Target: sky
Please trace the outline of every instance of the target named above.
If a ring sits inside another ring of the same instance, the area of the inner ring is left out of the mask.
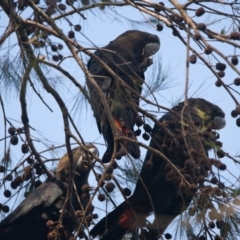
[[[105,13],[99,10],[90,10],[83,14],[88,20],[84,20],[77,16],[70,16],[69,18],[72,23],[81,25],[82,29],[80,33],[76,33],[76,41],[86,47],[102,47],[108,44],[112,40],[125,31],[135,29],[149,32],[155,34],[160,38],[161,46],[159,51],[153,58],[154,64],[159,64],[158,59],[161,59],[162,71],[168,71],[170,68],[170,80],[166,83],[170,87],[160,91],[156,94],[159,104],[172,108],[174,103],[183,97],[185,87],[186,71],[186,49],[180,41],[172,35],[172,31],[165,26],[163,32],[158,32],[150,23],[140,23],[144,21],[143,16],[138,11],[128,7],[123,7],[119,9],[113,7]],[[199,60],[196,64],[190,65],[189,78],[189,96],[201,97],[221,107],[226,115],[227,126],[220,131],[220,139],[223,143],[223,149],[232,155],[239,155],[239,128],[236,127],[235,121],[229,113],[236,107],[233,101],[222,87],[218,88],[215,85],[215,78],[209,70]],[[27,97],[28,103],[27,107],[31,126],[36,131],[32,131],[33,136],[36,137],[36,145],[39,151],[44,151],[47,147],[40,142],[48,142],[48,147],[61,145],[65,142],[63,123],[60,110],[51,96],[46,92],[36,83],[37,89],[45,101],[54,112],[50,112],[29,87]],[[105,149],[103,138],[99,135],[95,120],[90,107],[84,104],[83,107],[79,106],[75,109],[76,113],[72,112],[80,132],[86,142],[95,142],[100,151],[100,157],[104,153]],[[63,76],[54,71],[50,71],[49,75],[55,83],[55,87],[63,98],[70,110],[74,104],[74,100],[79,94],[78,90]],[[21,110],[18,94],[7,94],[3,94],[6,114],[9,119],[14,119],[20,122]],[[61,64],[68,71],[83,85],[85,85],[85,79],[84,75],[79,67],[71,57]],[[229,173],[226,177],[226,181],[233,178],[231,174],[238,178],[239,174],[239,167],[234,164],[228,159],[221,160],[227,164]],[[12,161],[15,163],[27,157],[21,153],[20,144],[16,146],[11,146]],[[225,53],[227,56],[239,51],[234,49],[225,44],[211,43]],[[229,84],[238,76],[231,71],[226,69],[226,75],[223,80]],[[0,36],[6,28],[7,19],[1,11],[0,13]],[[10,41],[6,41],[0,52],[0,64],[2,57],[6,51],[6,47],[14,43],[15,37],[13,36]],[[207,14],[198,19],[194,18],[195,21],[208,23],[210,27],[211,19]],[[219,31],[224,27],[228,28],[229,22],[218,22],[213,27]],[[4,138],[3,118],[2,111],[0,111],[0,139]],[[62,21],[60,25],[65,34],[71,29],[69,25]],[[156,73],[152,69],[157,65],[150,67],[145,74],[146,78],[151,77]],[[9,57],[15,59],[17,52],[17,46],[10,51]],[[3,158],[3,141],[0,141],[0,158]],[[56,152],[59,158],[65,153],[65,148]],[[65,56],[70,53],[65,47],[60,53]],[[132,23],[120,16],[125,16],[129,19],[140,22]],[[7,200],[1,194],[0,196],[0,202]],[[116,202],[121,202],[123,198],[117,197]],[[22,127],[21,123],[16,122],[16,127]],[[160,118],[163,112],[160,112],[155,114]],[[145,150],[142,150],[142,159],[144,159]],[[209,61],[214,63],[213,58],[209,57]],[[46,158],[52,156],[45,154]],[[20,195],[18,202],[22,198]],[[84,108],[80,111],[79,112],[79,108]],[[29,14],[26,11],[25,16]],[[87,63],[87,57],[84,63]],[[13,207],[17,205],[14,202]],[[56,39],[56,43],[60,42]],[[56,165],[52,165],[50,169]]]

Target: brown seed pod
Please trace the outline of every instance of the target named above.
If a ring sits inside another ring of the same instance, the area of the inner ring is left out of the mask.
[[[97,219],[99,217],[97,213],[93,213],[95,214],[92,214],[92,218],[95,219]]]
[[[189,182],[193,181],[192,180],[192,178],[189,174],[185,174],[183,175],[185,179]]]
[[[238,115],[239,114],[237,110],[233,110],[231,113],[231,116],[234,118],[236,118]]]
[[[222,163],[221,162],[218,166],[219,170],[223,170],[222,171],[226,170],[227,167],[226,164]]]
[[[136,119],[136,123],[135,123],[137,127],[139,127],[143,125],[143,122],[142,118],[138,116]]]
[[[225,76],[225,72],[224,71],[220,71],[217,73],[220,78],[223,78]]]
[[[196,192],[198,191],[198,187],[194,184],[190,184],[190,188],[191,192],[195,193]]]
[[[71,29],[68,33],[68,37],[70,38],[74,38],[75,36],[74,30],[73,32]]]
[[[148,124],[144,124],[144,126],[143,127],[146,132],[151,133],[152,131],[152,127]]]
[[[225,155],[225,153],[220,149],[218,150],[217,151],[217,155],[219,158],[223,158]]]
[[[51,45],[51,49],[54,53],[55,52],[58,50],[58,47],[55,45]]]
[[[57,235],[56,231],[51,231],[53,232],[49,232],[47,236],[48,240],[54,240],[55,239]]]
[[[215,86],[217,87],[221,87],[222,85],[222,81],[218,80],[215,82]]]
[[[112,167],[114,169],[118,168],[118,165],[116,161],[114,160]]]
[[[182,181],[179,185],[179,189],[183,190],[187,188],[187,185],[183,182]]]
[[[197,181],[199,184],[203,184],[205,181],[205,177],[201,175],[202,176],[198,176]]]
[[[34,162],[34,160],[30,157],[28,157],[27,160],[28,164],[33,164]]]
[[[52,220],[48,220],[46,223],[46,226],[49,228],[54,226],[55,224]]]
[[[22,143],[21,149],[22,153],[26,154],[27,153],[29,152],[29,148],[28,144],[24,143],[23,145]]]
[[[128,188],[124,188],[123,190],[122,188],[122,192],[126,197],[127,195],[127,197],[131,195],[131,190]]]
[[[110,174],[106,174],[104,178],[104,180],[109,181],[113,178],[112,177]]]
[[[215,177],[212,177],[210,181],[211,181],[212,184],[217,184],[218,183],[218,179],[214,176]]]
[[[193,35],[193,39],[195,39],[197,41],[201,40],[201,34],[200,33],[196,33]]]
[[[105,185],[105,189],[109,192],[113,192],[113,191],[115,187],[114,183],[110,182],[109,182]]]
[[[183,144],[185,144],[184,139],[185,138],[181,135],[177,136],[176,137],[176,141],[177,139],[178,143],[182,145]]]
[[[84,192],[83,194],[82,192],[81,198],[87,200],[90,198],[90,194],[88,192]]]
[[[164,151],[168,149],[168,145],[165,143],[164,142],[161,146],[161,149]]]
[[[12,136],[10,140],[10,143],[13,145],[17,145],[18,143],[18,137],[16,136]]]
[[[180,34],[178,30],[175,29],[174,28],[172,32],[173,36],[179,36]]]
[[[208,227],[212,229],[215,228],[215,223],[212,221],[211,221],[208,223]]]
[[[103,202],[105,199],[105,195],[103,194],[99,194],[98,196],[98,200],[101,202]]]
[[[170,164],[165,164],[165,169],[167,172],[171,170],[173,168],[171,168]]]
[[[52,58],[53,61],[58,62],[59,60],[59,59],[58,55],[53,55]]]
[[[63,45],[59,43],[57,47],[59,49],[57,50],[62,50],[63,49]]]
[[[151,170],[153,165],[153,162],[151,160],[147,160],[144,164],[144,168],[147,170]]]
[[[199,24],[196,24],[197,29],[203,31],[206,29],[206,24],[202,23],[197,23]]]
[[[11,197],[11,191],[9,190],[5,190],[4,192],[4,196],[7,198]]]
[[[197,61],[197,56],[194,54],[192,54],[189,58],[189,62],[193,64],[195,64]]]
[[[5,206],[2,206],[2,210],[4,213],[8,213],[10,209],[9,208],[7,205],[3,205]]]
[[[224,71],[226,68],[226,64],[222,63],[216,63],[216,69],[220,71]]]
[[[135,132],[136,137],[137,136],[140,136],[141,134],[141,129],[137,129]]]
[[[69,5],[73,5],[74,4],[74,0],[66,0],[66,4]]]
[[[162,10],[162,7],[157,4],[154,6],[154,11],[159,12]]]
[[[233,65],[237,65],[238,63],[238,57],[234,55],[233,57],[232,55],[231,62]]]
[[[64,4],[59,4],[58,7],[61,11],[65,11],[66,9],[66,5]]]
[[[15,183],[17,182],[12,181],[10,185],[12,189],[15,189],[19,186]]]
[[[203,15],[205,13],[205,9],[202,7],[201,7],[197,9],[195,13],[195,15],[199,17]]]
[[[147,141],[150,139],[149,133],[148,135],[146,132],[142,134],[143,139]]]
[[[12,135],[14,135],[16,131],[16,128],[14,127],[9,127],[8,129],[8,133]]]
[[[78,24],[74,26],[75,31],[81,31],[81,25]]]
[[[212,50],[210,46],[209,46],[205,48],[204,53],[207,55],[211,54],[213,50]]]
[[[88,184],[84,184],[81,189],[83,192],[88,192],[92,189],[91,188]]]
[[[162,31],[163,29],[163,25],[159,23],[156,25],[157,32],[158,31]]]
[[[172,239],[172,235],[170,233],[166,233],[165,236],[166,239]]]
[[[195,161],[191,159],[187,159],[184,164],[186,167],[191,167],[189,168],[193,167],[193,166],[195,163]]]
[[[240,86],[240,78],[236,78],[235,80],[234,78],[234,83],[236,86]]]
[[[236,120],[236,124],[239,128],[240,126],[240,118],[237,118]]]

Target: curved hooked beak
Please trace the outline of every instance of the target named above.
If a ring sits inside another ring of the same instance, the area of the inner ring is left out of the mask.
[[[78,158],[77,166],[81,167],[84,170],[88,170],[89,168],[89,160],[88,162],[84,153],[84,156],[80,156],[79,160]],[[96,156],[99,157],[99,152],[97,148],[91,147],[92,148],[87,149],[91,152]],[[94,162],[95,163],[96,160],[94,159],[89,155],[90,164],[91,166]]]
[[[149,57],[155,54],[160,48],[160,44],[158,43],[149,43],[144,47],[143,54],[148,57]]]
[[[89,151],[93,153],[95,156],[99,157],[99,152],[97,148],[91,147],[93,148],[89,148]],[[93,164],[96,160],[97,159],[93,159],[92,163],[93,161]]]
[[[213,121],[213,128],[216,129],[221,129],[225,127],[226,123],[225,119],[222,117],[218,117],[220,116],[216,117],[215,117]]]

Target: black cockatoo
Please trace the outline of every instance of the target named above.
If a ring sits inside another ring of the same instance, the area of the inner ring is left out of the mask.
[[[199,176],[207,177],[212,165],[207,152],[216,140],[216,133],[211,129],[220,129],[225,126],[224,113],[219,107],[203,99],[198,98],[196,99],[192,98],[188,100],[188,106],[184,106],[184,101],[170,111],[159,120],[163,128],[156,124],[152,131],[152,139],[149,146],[159,151],[171,161],[177,167],[175,169],[161,157],[148,149],[140,175],[140,180],[138,180],[133,194],[127,201],[121,204],[104,218],[97,223],[90,232],[92,236],[100,236],[100,240],[115,240],[122,239],[123,235],[128,232],[139,226],[144,226],[145,220],[153,211],[157,221],[156,229],[160,236],[175,217],[185,210],[193,198],[193,194],[186,183],[184,189],[182,188],[184,180],[176,171],[177,168],[182,175],[186,176],[189,184],[197,189]],[[202,138],[206,135],[209,136],[208,140]]]
[[[46,224],[51,220],[57,225],[66,196],[68,184],[68,171],[69,173],[68,164],[69,160],[66,154],[60,159],[57,169],[57,176],[47,180],[35,190],[11,213],[0,223],[0,240],[44,240],[55,239],[54,234]],[[88,183],[88,176],[91,169],[90,163],[94,160],[89,154],[88,157],[80,147],[73,149],[74,169],[74,182],[77,187],[77,193],[81,199],[81,188],[83,185]],[[64,230],[59,230],[59,236],[57,239],[63,240],[68,239],[74,229],[75,225],[74,211],[81,209],[74,192],[71,197],[71,203],[67,206],[63,221]],[[92,144],[87,144],[86,146],[93,154],[98,155],[98,149]],[[52,234],[50,238],[49,234]]]
[[[137,115],[137,111],[134,106],[139,105],[139,96],[142,90],[142,85],[144,81],[144,72],[149,65],[151,65],[152,61],[149,57],[156,53],[160,47],[160,42],[158,36],[140,31],[135,30],[131,31],[128,31],[122,34],[103,48],[97,50],[94,54],[98,57],[132,89],[128,89],[120,84],[120,82],[113,78],[107,70],[97,60],[92,57],[87,64],[89,71],[104,94],[114,121],[117,130],[120,135],[136,139],[133,128],[134,127]],[[97,123],[99,131],[103,136],[107,144],[107,149],[102,159],[103,162],[109,162],[111,158],[114,145],[113,136],[109,122],[98,93],[87,78],[87,83],[90,95],[91,104]],[[140,157],[140,150],[138,145],[128,142],[124,146],[128,153],[136,159]],[[136,93],[132,92],[133,89]],[[120,148],[118,145],[118,151]]]

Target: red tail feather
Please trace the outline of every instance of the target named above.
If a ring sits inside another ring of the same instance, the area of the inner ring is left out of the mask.
[[[128,229],[128,231],[133,229],[138,226],[138,222],[135,215],[131,209],[129,209],[123,214],[122,214],[120,218],[118,224],[119,222],[119,225],[125,229]]]

